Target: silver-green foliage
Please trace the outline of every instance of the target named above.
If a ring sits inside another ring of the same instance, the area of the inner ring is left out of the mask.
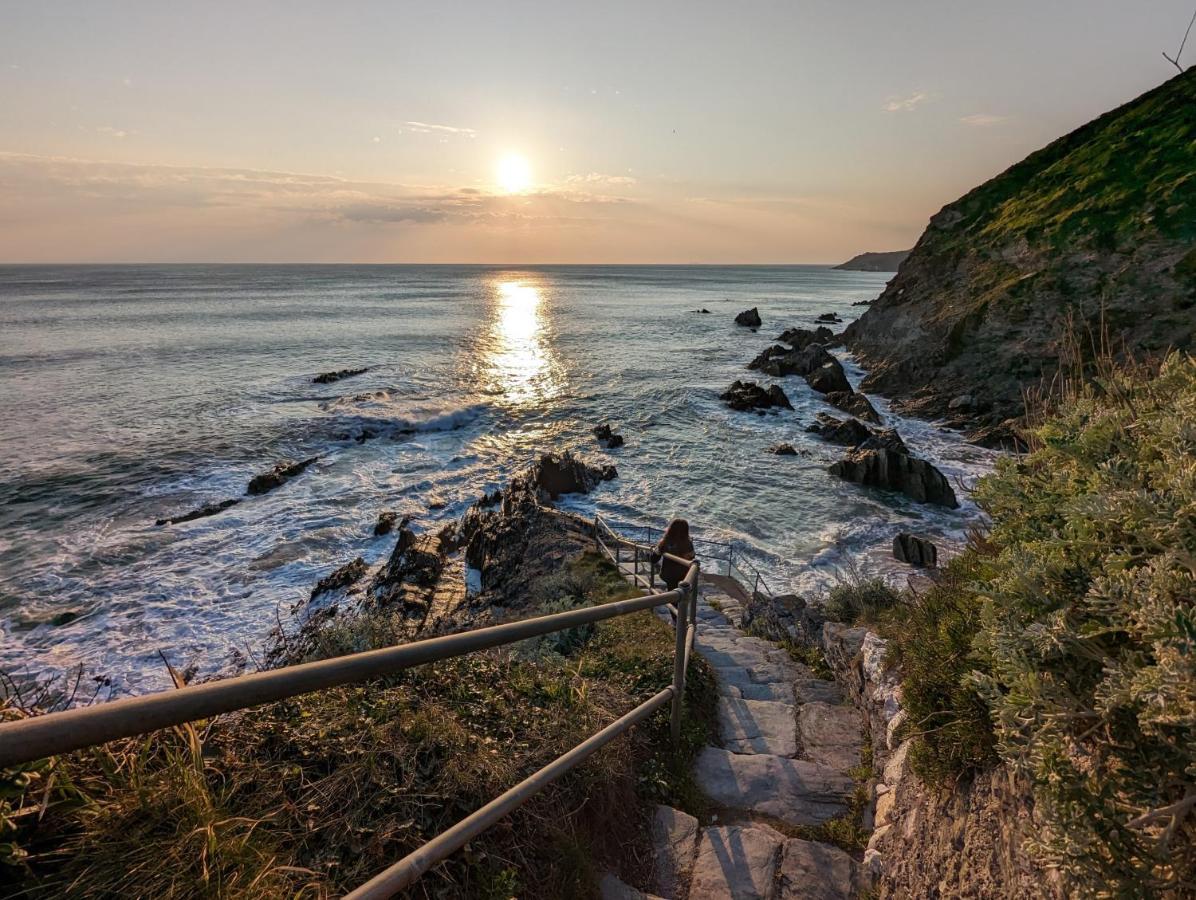
[[[1025,458],[1007,460],[978,488],[978,500],[994,519],[989,543],[998,555],[977,584],[982,614],[971,682],[991,708],[998,753],[1034,784],[1036,821],[1029,847],[1044,861],[1061,869],[1078,892],[1100,896],[1148,896],[1191,889],[1196,882],[1196,360],[1174,353],[1154,378],[1112,373],[1072,399],[1037,431],[1039,448]]]

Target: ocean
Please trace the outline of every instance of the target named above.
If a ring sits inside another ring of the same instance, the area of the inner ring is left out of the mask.
[[[776,590],[815,591],[846,573],[900,572],[888,553],[894,533],[906,528],[956,546],[979,513],[961,492],[962,508],[951,512],[841,482],[825,470],[844,451],[804,432],[818,411],[835,412],[799,378],[772,379],[745,371],[747,363],[787,326],[811,326],[820,312],[855,318],[891,276],[810,266],[744,267],[682,266],[154,266],[0,266],[0,671],[41,678],[78,669],[110,680],[118,693],[157,690],[169,684],[158,651],[179,666],[218,673],[235,652],[256,656],[270,629],[329,571],[359,555],[372,563],[388,555],[395,539],[371,534],[376,515],[386,508],[411,517],[417,530],[438,528],[547,450],[569,448],[616,463],[620,476],[589,496],[565,498],[564,506],[632,530],[686,516],[696,536],[734,543]],[[903,419],[872,399],[911,447],[963,486],[991,467],[995,456],[925,422]],[[285,486],[208,518],[163,527],[154,520],[243,494],[250,478],[282,460],[314,456],[320,460]],[[762,417],[727,409],[717,397],[736,377],[781,383],[796,409]],[[606,453],[590,431],[605,421],[625,436],[626,446]],[[757,333],[732,324],[735,313],[756,306],[765,322]],[[311,383],[320,372],[360,367],[370,371],[329,385]],[[776,457],[765,449],[784,440],[802,455]],[[863,373],[845,356],[849,376],[856,385]]]

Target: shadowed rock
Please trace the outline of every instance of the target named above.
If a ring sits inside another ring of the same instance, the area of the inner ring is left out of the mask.
[[[811,374],[824,364],[836,361],[822,344],[812,343],[798,349],[790,349],[778,344],[766,349],[749,363],[748,369],[762,371],[775,377],[794,375],[805,376]]]
[[[825,413],[818,413],[814,424],[807,427],[808,432],[817,434],[826,441],[854,448],[886,448],[902,453],[908,452],[902,439],[895,429],[872,429],[855,419],[840,419]]]
[[[741,326],[755,328],[761,327],[762,321],[757,308],[753,308],[742,312],[736,315],[735,320],[735,324]]]
[[[778,900],[850,900],[863,894],[865,883],[862,867],[844,851],[834,846],[795,838],[786,841],[783,849],[777,885],[779,889]]]
[[[893,543],[893,555],[899,561],[907,563],[916,567],[935,567],[937,563],[937,548],[933,542],[906,532],[901,532],[895,536]]]
[[[824,400],[832,405],[844,411],[865,421],[878,424],[882,421],[881,417],[869,400],[864,394],[850,390],[845,391],[828,393]]]
[[[247,487],[247,493],[251,495],[260,495],[270,492],[301,473],[320,458],[312,457],[301,461],[280,463],[268,472],[260,474],[251,479]]]
[[[775,895],[775,878],[785,837],[768,826],[732,826],[703,828],[694,867],[694,873],[688,896],[692,898],[722,898],[726,900],[771,900]]]
[[[159,526],[177,524],[215,515],[241,502],[240,498],[233,498],[215,503],[205,505],[189,512],[176,516],[156,519],[155,524]]]
[[[959,505],[947,478],[935,467],[927,461],[885,448],[861,449],[853,450],[847,457],[830,466],[829,471],[845,480],[864,485],[899,491],[917,501],[939,505],[954,509]]]
[[[368,567],[362,557],[357,557],[352,561],[340,567],[317,582],[310,595],[311,600],[324,592],[347,587],[359,580],[367,573]]]
[[[368,371],[368,367],[350,368],[329,372],[319,374],[312,379],[312,383],[319,384],[327,384],[362,374]]]
[[[374,536],[382,536],[390,533],[393,529],[398,519],[397,513],[393,511],[382,511],[378,516],[373,531]]]
[[[753,382],[737,380],[720,397],[730,408],[743,411],[766,409],[774,407],[793,409],[792,404],[779,386],[773,384],[766,389]]]
[[[851,386],[839,361],[833,357],[805,376],[805,379],[812,389],[825,394],[851,392]]]
[[[813,330],[802,328],[788,328],[782,334],[778,336],[777,340],[790,344],[794,349],[802,349],[811,344],[816,343],[825,345],[834,338],[834,334],[828,327],[820,326]]]
[[[781,456],[794,456],[798,455],[797,449],[788,443],[779,443],[768,448],[767,452]]]

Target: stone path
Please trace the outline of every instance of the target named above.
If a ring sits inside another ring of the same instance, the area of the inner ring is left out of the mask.
[[[696,759],[695,780],[716,808],[715,824],[702,828],[694,817],[667,807],[658,807],[654,824],[654,894],[644,894],[608,876],[601,885],[604,898],[662,897],[671,900],[842,900],[859,896],[863,882],[862,868],[851,856],[834,846],[790,837],[780,831],[788,826],[815,826],[847,813],[855,785],[847,770],[859,764],[863,736],[861,719],[854,708],[845,704],[836,684],[821,680],[778,645],[742,632],[739,602],[710,583],[702,583],[695,648],[715,670],[719,692],[719,746],[707,746]]]

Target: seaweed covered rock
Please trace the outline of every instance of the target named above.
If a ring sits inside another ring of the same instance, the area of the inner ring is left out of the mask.
[[[864,485],[898,491],[919,502],[934,504],[954,509],[960,506],[946,477],[930,462],[887,448],[873,448],[861,448],[851,451],[848,456],[828,467],[831,473],[848,481]]]
[[[369,367],[362,367],[360,368],[350,368],[322,373],[316,376],[312,379],[312,383],[319,384],[329,384],[343,379],[357,376],[366,373]]]
[[[290,461],[279,463],[267,472],[256,475],[252,478],[247,487],[247,493],[251,495],[260,495],[270,492],[301,473],[317,461],[320,457],[314,456],[303,460],[294,462]]]

